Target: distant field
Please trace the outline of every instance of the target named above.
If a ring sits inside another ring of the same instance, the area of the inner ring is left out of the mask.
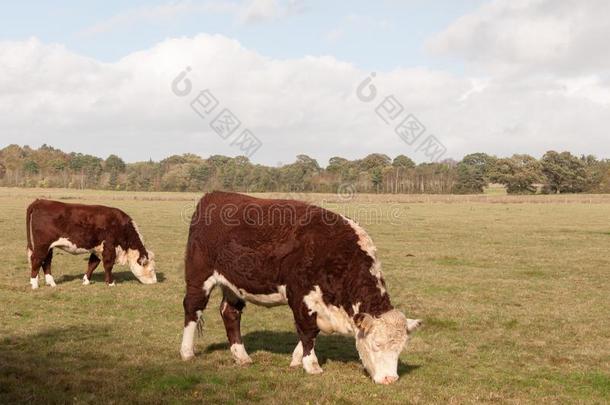
[[[201,194],[84,192],[67,190],[0,189],[0,403],[255,403],[395,403],[554,402],[609,403],[610,391],[610,195],[510,196],[494,193],[478,196],[413,196],[359,195],[349,201],[333,195],[291,195],[315,202],[358,219],[377,243],[392,302],[409,316],[424,319],[424,325],[401,356],[400,381],[388,387],[374,385],[363,372],[352,339],[334,336],[318,338],[316,350],[325,373],[308,377],[302,369],[289,369],[290,355],[297,339],[288,307],[269,309],[248,305],[241,324],[246,346],[255,363],[245,368],[233,365],[220,315],[218,290],[208,305],[204,335],[196,340],[197,358],[184,364],[178,353],[182,333],[183,257],[188,228],[186,221]],[[25,208],[35,196],[116,206],[130,213],[139,225],[150,249],[156,251],[160,283],[150,286],[140,285],[127,268],[115,267],[117,286],[111,289],[103,283],[103,271],[98,269],[90,286],[80,285],[87,259],[56,252],[53,271],[58,287],[31,291],[25,249]]]

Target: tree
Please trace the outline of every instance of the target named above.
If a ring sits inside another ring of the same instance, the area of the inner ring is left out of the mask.
[[[23,165],[23,169],[26,174],[33,175],[37,175],[40,171],[39,165],[33,160],[29,160],[25,161]]]
[[[104,170],[109,173],[109,177],[108,184],[111,189],[115,189],[119,188],[119,174],[126,172],[126,165],[124,161],[119,157],[115,155],[111,155],[104,161]]]
[[[413,168],[416,166],[414,161],[408,157],[404,155],[398,155],[392,162],[392,166],[396,168],[409,169]]]
[[[126,165],[124,161],[119,157],[113,154],[105,160],[104,164],[104,168],[106,172],[113,173],[124,173],[126,169]]]
[[[285,191],[315,191],[314,183],[312,181],[313,177],[317,175],[321,172],[321,168],[316,160],[306,155],[298,155],[296,162],[279,168],[280,178],[280,182],[284,187]]]
[[[379,167],[374,167],[374,168],[370,170],[371,182],[377,193],[379,192],[381,187],[383,183],[383,168]]]
[[[65,160],[61,159],[53,159],[53,160],[49,162],[49,164],[51,171],[55,173],[59,173],[63,172],[66,168],[67,165]]]
[[[326,169],[326,170],[332,173],[339,173],[350,163],[349,160],[341,157],[333,157],[329,159],[329,164]]]
[[[577,193],[585,190],[587,186],[587,172],[585,167],[585,163],[569,152],[565,152],[559,153],[555,151],[549,151],[541,158],[542,171],[545,183],[543,191],[547,193]]]
[[[458,178],[453,191],[459,194],[482,193],[484,188],[489,182],[489,175],[496,159],[495,157],[482,153],[476,153],[467,155],[458,163],[457,168]]]
[[[374,168],[379,168],[381,169],[385,167],[390,166],[392,161],[387,155],[383,154],[374,153],[367,156],[363,159],[358,162],[359,169],[362,171],[369,171]]]
[[[535,184],[542,180],[541,164],[532,156],[515,154],[510,158],[497,159],[490,177],[493,182],[503,184],[506,188],[508,194],[532,194],[537,191]]]
[[[98,184],[100,176],[103,171],[103,160],[94,156],[77,153],[71,153],[69,156],[68,166],[73,173],[79,176],[79,184],[81,189],[90,187],[94,188],[100,184]]]

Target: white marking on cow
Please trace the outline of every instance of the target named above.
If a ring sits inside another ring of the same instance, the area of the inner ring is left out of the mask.
[[[242,365],[251,364],[252,360],[246,351],[244,345],[242,344],[236,344],[238,343],[231,345],[230,350],[237,364]]]
[[[222,275],[215,270],[212,275],[204,282],[203,289],[208,296],[216,285],[221,285],[229,289],[239,298],[248,302],[258,305],[270,307],[280,305],[288,304],[285,285],[278,286],[276,293],[266,294],[254,294],[247,292],[244,288],[239,288],[230,282]]]
[[[90,252],[93,254],[94,254],[101,260],[103,259],[103,255],[104,247],[105,242],[103,241],[101,244],[93,248]]]
[[[88,275],[84,275],[83,279],[83,283],[81,284],[86,285],[90,285],[90,281],[87,276]]]
[[[30,240],[30,241],[32,248],[35,248],[34,238],[33,227],[33,223],[32,219],[33,215],[33,210],[30,214],[29,222]]]
[[[130,265],[135,262],[139,259],[139,253],[137,250],[131,249],[124,251],[122,247],[118,246],[115,248],[116,256],[116,263],[123,265]]]
[[[28,248],[27,253],[28,262],[31,268],[32,262],[32,258],[33,252],[32,250]]]
[[[30,280],[31,288],[33,289],[37,289],[39,288],[38,277],[34,278],[31,278]]]
[[[319,364],[314,350],[312,349],[309,355],[303,357],[302,360],[303,367],[307,373],[312,374],[319,374],[323,372],[323,371]]]
[[[157,282],[155,270],[155,264],[152,252],[148,252],[150,257],[148,263],[142,265],[138,262],[140,258],[140,252],[135,249],[128,249],[125,252],[122,247],[118,246],[115,248],[116,256],[115,264],[124,265],[128,265],[133,274],[144,284],[152,284]],[[103,250],[103,243],[102,248]]]
[[[57,248],[62,250],[70,254],[74,255],[85,254],[90,252],[91,250],[78,247],[67,238],[62,237],[57,240],[50,245],[49,249]]]
[[[344,309],[333,305],[328,305],[324,303],[320,287],[316,285],[313,290],[304,297],[303,300],[308,309],[310,315],[316,314],[316,322],[318,327],[323,333],[328,334],[337,333],[345,335],[355,335],[357,332],[357,328],[353,320]],[[359,303],[355,305],[359,308]]]
[[[48,285],[52,287],[56,287],[56,284],[52,275],[50,274],[45,274],[45,281],[46,285]]]
[[[194,341],[197,323],[191,320],[184,329],[183,338],[180,351],[181,356],[184,361],[190,360],[195,357],[194,350]]]
[[[368,233],[358,224],[351,219],[344,216],[342,216],[352,228],[358,237],[359,238],[358,243],[362,250],[368,254],[373,259],[373,263],[370,269],[370,273],[377,278],[377,286],[382,295],[386,294],[386,290],[381,282],[382,275],[381,262],[377,258],[377,249]]]
[[[108,284],[109,287],[115,287],[116,285],[114,281],[113,282]]]
[[[291,364],[290,362],[290,367],[297,367],[302,365],[303,355],[303,346],[301,341],[299,341],[293,352],[292,357]]]
[[[387,384],[394,382],[398,379],[397,369],[399,356],[408,341],[408,320],[400,311],[393,309],[377,317],[373,317],[367,314],[368,320],[363,321],[361,325],[368,324],[368,327],[363,327],[356,336],[356,347],[363,364],[368,373],[376,383]]]

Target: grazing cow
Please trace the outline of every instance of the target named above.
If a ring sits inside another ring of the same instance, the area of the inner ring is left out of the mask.
[[[81,254],[90,254],[88,268],[83,278],[83,285],[90,285],[91,275],[102,261],[105,272],[105,281],[110,286],[114,286],[112,270],[115,263],[123,265],[128,264],[134,275],[144,284],[156,283],[154,254],[146,249],[142,238],[134,221],[121,210],[102,206],[92,206],[77,204],[68,204],[45,200],[36,200],[27,208],[27,243],[28,259],[31,266],[31,282],[32,289],[38,288],[38,276],[41,266],[44,271],[46,284],[55,287],[56,285],[51,274],[51,266],[54,247],[74,255]]]
[[[247,301],[262,306],[289,305],[293,313],[299,340],[292,356],[291,366],[302,366],[308,374],[322,373],[314,351],[314,342],[319,332],[352,335],[356,340],[356,347],[365,368],[376,383],[389,384],[397,380],[398,359],[411,333],[420,326],[421,321],[408,319],[391,305],[372,240],[362,228],[350,219],[313,205],[291,200],[267,200],[231,193],[213,192],[203,197],[197,207],[191,223],[185,259],[186,295],[184,299],[185,325],[181,351],[182,359],[188,360],[194,357],[194,335],[202,321],[202,313],[215,286],[219,285],[224,293],[220,310],[233,356],[239,365],[252,362],[243,345],[240,329],[241,313]]]

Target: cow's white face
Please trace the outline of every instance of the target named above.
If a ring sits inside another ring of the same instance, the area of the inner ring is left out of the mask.
[[[139,260],[130,261],[130,268],[132,272],[138,279],[141,283],[146,284],[153,284],[157,282],[156,271],[156,265],[154,257],[154,253],[149,251],[148,254],[148,259],[144,258],[138,259]]]
[[[409,338],[409,334],[413,332],[421,325],[421,321],[408,319],[399,310],[391,310],[377,318],[365,314],[358,324],[359,329],[356,338],[356,347],[365,368],[374,381],[379,384],[389,384],[398,380],[398,359]]]

